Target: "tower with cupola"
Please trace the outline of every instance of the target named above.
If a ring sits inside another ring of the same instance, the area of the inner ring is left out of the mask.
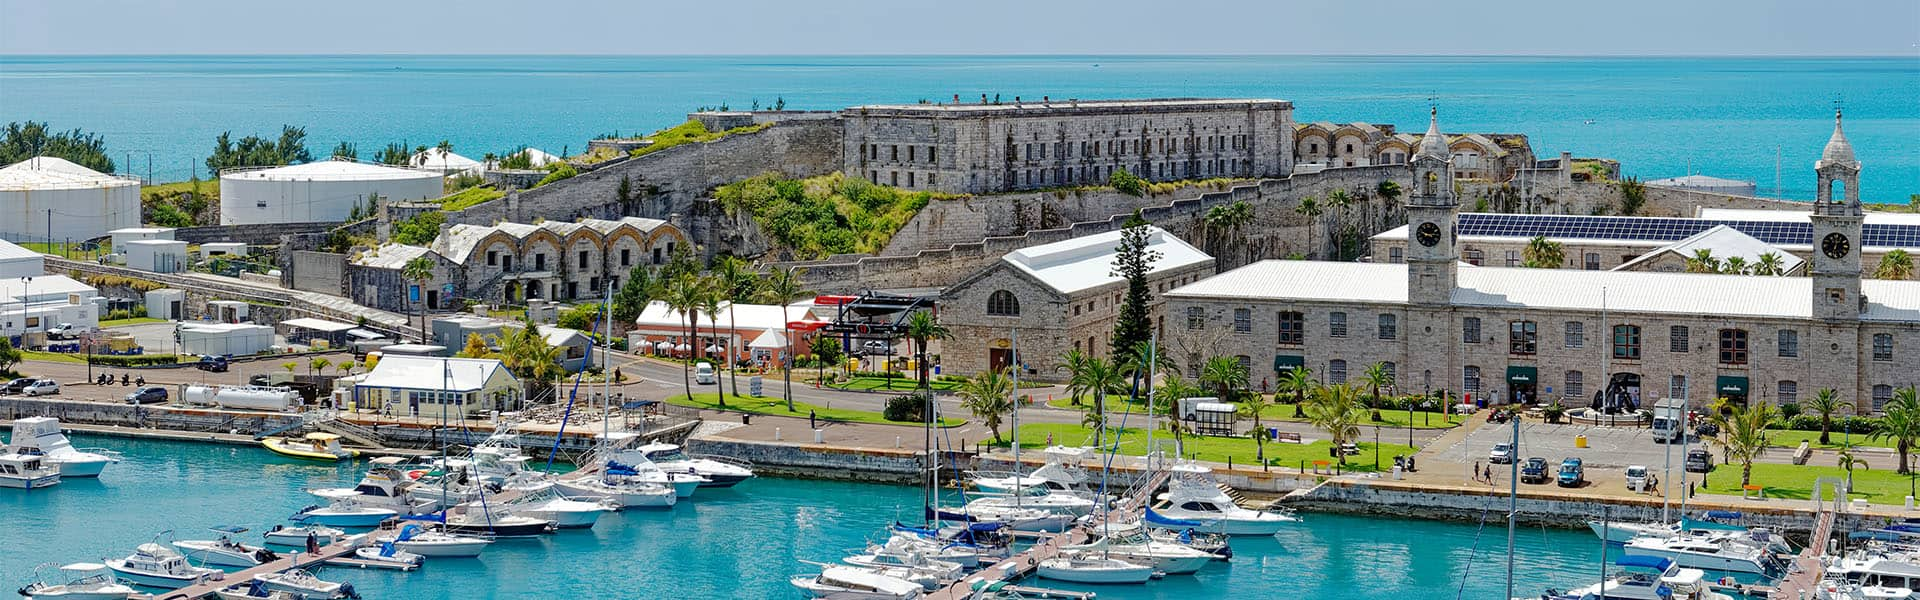
[[[1458,253],[1455,229],[1458,205],[1453,188],[1453,165],[1447,142],[1437,124],[1437,107],[1430,112],[1430,125],[1409,165],[1414,175],[1414,184],[1406,204],[1410,243],[1406,254],[1408,266],[1408,297],[1413,304],[1431,306],[1448,304],[1456,284]]]
[[[1813,250],[1811,264],[1813,317],[1825,320],[1858,320],[1864,305],[1861,295],[1863,214],[1859,186],[1860,164],[1843,132],[1841,113],[1836,109],[1834,130],[1815,166],[1817,177],[1817,189],[1811,217]]]

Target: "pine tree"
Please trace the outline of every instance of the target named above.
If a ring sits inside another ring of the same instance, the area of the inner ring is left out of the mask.
[[[1111,347],[1115,349],[1116,359],[1132,360],[1131,356],[1121,356],[1149,341],[1151,334],[1148,306],[1151,299],[1146,279],[1154,262],[1161,258],[1161,253],[1148,249],[1149,235],[1149,224],[1137,209],[1125,223],[1117,253],[1113,265],[1113,275],[1127,279],[1127,292],[1115,325]]]

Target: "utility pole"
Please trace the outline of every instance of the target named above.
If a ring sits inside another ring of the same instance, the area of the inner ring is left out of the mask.
[[[1518,459],[1509,460],[1511,470],[1510,485],[1509,512],[1507,516],[1508,526],[1508,541],[1506,587],[1506,598],[1513,598],[1515,561],[1514,554],[1517,511]],[[1520,457],[1519,429],[1520,419],[1517,415],[1512,418],[1512,457]]]

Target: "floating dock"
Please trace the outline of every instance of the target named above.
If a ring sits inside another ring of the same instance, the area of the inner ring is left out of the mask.
[[[349,536],[343,540],[323,547],[316,553],[293,553],[277,560],[231,573],[227,573],[219,579],[185,587],[172,591],[149,596],[155,600],[189,600],[211,597],[219,590],[238,584],[250,581],[257,575],[277,573],[299,568],[317,566],[343,560],[352,561],[352,566],[362,566],[358,563],[372,562],[351,558],[352,552],[364,546],[369,536],[363,535]]]
[[[1834,527],[1836,512],[1822,511],[1816,522],[1813,534],[1808,543],[1794,560],[1789,573],[1782,578],[1767,597],[1776,600],[1801,600],[1813,597],[1824,574],[1824,562],[1820,559],[1825,552]]]
[[[1039,562],[1057,557],[1065,547],[1085,543],[1089,540],[1088,527],[1077,527],[1049,537],[1044,541],[944,587],[921,596],[925,600],[964,600],[972,595],[974,586],[1016,581],[1034,573]],[[1131,497],[1122,500],[1119,512],[1138,518],[1142,516],[1154,493],[1168,482],[1170,474],[1167,470],[1158,470],[1148,477],[1146,483],[1135,488]],[[1110,510],[1107,518],[1114,516]]]

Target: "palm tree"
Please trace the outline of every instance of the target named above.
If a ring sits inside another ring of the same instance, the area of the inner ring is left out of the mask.
[[[957,393],[962,399],[962,407],[968,410],[978,419],[991,430],[996,442],[1001,439],[1000,430],[1002,416],[1011,411],[1014,405],[1011,396],[1014,392],[1011,380],[1005,367],[984,371],[965,381],[959,386]]]
[[[1266,464],[1264,456],[1264,442],[1268,437],[1268,432],[1262,422],[1261,417],[1268,400],[1266,395],[1248,390],[1243,390],[1238,395],[1240,402],[1236,412],[1240,415],[1249,416],[1253,423],[1251,434],[1256,442],[1256,458],[1264,468]]]
[[[1248,369],[1235,358],[1222,356],[1209,358],[1204,364],[1199,379],[1202,384],[1209,387],[1222,402],[1231,402],[1237,400],[1237,392],[1246,386],[1249,376]]]
[[[1225,257],[1221,248],[1223,240],[1230,247],[1244,249],[1246,244],[1237,242],[1241,230],[1254,220],[1253,207],[1244,201],[1236,201],[1232,203],[1214,206],[1206,214],[1202,222],[1206,230],[1205,242],[1211,254],[1216,255],[1217,269],[1223,271],[1239,264],[1239,260]]]
[[[322,372],[332,366],[332,361],[325,357],[312,357],[308,362],[309,375],[313,375],[317,372]]]
[[[1822,446],[1830,445],[1830,432],[1832,416],[1844,410],[1854,408],[1853,404],[1840,398],[1837,391],[1831,388],[1819,389],[1806,407],[1820,417],[1821,431],[1819,442]]]
[[[1324,211],[1315,198],[1309,196],[1301,199],[1299,205],[1295,208],[1295,212],[1305,217],[1307,228],[1307,258],[1311,259],[1314,255],[1315,239],[1312,232],[1314,222]]]
[[[754,295],[759,278],[750,268],[745,260],[734,256],[722,256],[714,266],[714,274],[720,286],[720,292],[724,293],[729,317],[729,341],[727,349],[727,366],[731,367],[738,355],[739,341],[734,313],[734,305],[740,300]],[[728,369],[729,386],[737,391],[738,387],[736,371]]]
[[[280,366],[284,369],[290,374],[294,373],[294,372],[298,366],[298,363],[294,361],[288,361],[281,364]]]
[[[1358,438],[1360,434],[1359,426],[1368,416],[1366,410],[1357,399],[1358,392],[1346,383],[1319,388],[1312,401],[1307,403],[1306,411],[1310,424],[1330,435],[1330,442],[1342,465],[1346,463],[1346,453],[1340,450],[1346,444]]]
[[[692,348],[695,328],[698,316],[696,312],[699,307],[702,294],[699,281],[694,275],[683,273],[670,282],[663,283],[665,293],[661,295],[663,300],[671,310],[681,315],[688,324],[688,335],[683,342]],[[691,389],[691,360],[683,360],[683,384],[689,400],[693,397]]]
[[[1847,489],[1853,489],[1853,472],[1856,467],[1870,470],[1870,466],[1863,460],[1856,458],[1852,453],[1850,449],[1843,449],[1838,452],[1838,459],[1837,466],[1844,469],[1847,473]]]
[[[1384,363],[1377,362],[1368,366],[1363,373],[1363,380],[1371,390],[1371,405],[1372,410],[1371,417],[1374,422],[1382,421],[1379,409],[1382,398],[1381,393],[1381,388],[1391,388],[1394,384],[1394,374],[1386,369]]]
[[[414,283],[419,290],[421,310],[420,317],[420,336],[423,343],[427,338],[426,308],[424,302],[426,294],[425,286],[434,276],[435,261],[424,256],[418,256],[404,263],[401,272],[403,279]]]
[[[1335,245],[1335,260],[1345,260],[1345,249],[1341,239],[1344,231],[1346,219],[1346,210],[1352,203],[1351,196],[1343,189],[1335,189],[1328,192],[1327,207],[1337,210],[1337,214],[1331,235],[1333,241]]]
[[[1894,249],[1884,255],[1873,273],[1873,278],[1879,279],[1902,280],[1912,279],[1914,272],[1914,261],[1905,249]]]
[[[714,334],[719,333],[718,322],[719,304],[724,293],[724,281],[713,275],[698,277],[696,288],[698,290],[697,307],[708,316]],[[727,357],[735,350],[730,347],[724,349],[720,364],[716,365],[715,369],[728,369],[732,366]],[[719,383],[720,379],[716,378],[716,390],[721,408],[726,406],[726,391]],[[707,358],[712,358],[710,353]]]
[[[1135,397],[1139,394],[1142,387],[1150,388],[1153,384],[1150,378],[1156,370],[1164,372],[1173,372],[1176,367],[1171,358],[1155,349],[1150,341],[1137,342],[1127,353],[1118,355],[1126,357],[1126,361],[1118,365],[1122,375],[1134,382],[1129,388],[1129,394]],[[1136,404],[1140,402],[1140,398],[1130,397],[1129,401]],[[1152,415],[1151,409],[1147,412]]]
[[[1303,365],[1291,369],[1280,377],[1278,389],[1284,393],[1291,392],[1294,396],[1295,413],[1294,418],[1305,418],[1304,407],[1308,395],[1314,393],[1320,384],[1313,379],[1311,370]]]
[[[1878,430],[1871,434],[1868,439],[1885,439],[1894,441],[1899,460],[1896,473],[1910,474],[1908,456],[1916,441],[1920,441],[1920,395],[1916,395],[1916,389],[1912,386],[1895,391],[1893,398],[1882,408],[1884,413]]]
[[[1720,437],[1708,438],[1708,442],[1720,447],[1729,459],[1739,461],[1742,465],[1742,486],[1751,485],[1751,465],[1765,449],[1769,441],[1767,427],[1774,417],[1774,409],[1770,404],[1757,403],[1747,406],[1729,405],[1725,414],[1716,414],[1713,418],[1722,428]],[[1920,420],[1915,420],[1916,425],[1920,425]],[[1920,410],[1915,414],[1920,417]],[[1920,436],[1920,429],[1915,433]]]
[[[1726,259],[1721,272],[1725,274],[1742,275],[1750,274],[1750,268],[1745,258],[1738,256],[1734,256]]]
[[[1108,359],[1096,358],[1074,349],[1067,354],[1066,367],[1069,371],[1068,394],[1075,397],[1088,393],[1095,399],[1084,422],[1096,428],[1102,425],[1105,419],[1104,400],[1109,393],[1124,389],[1125,383],[1120,369]]]
[[[930,374],[926,364],[928,343],[932,340],[943,340],[951,337],[951,331],[937,320],[937,316],[928,311],[922,310],[911,313],[906,322],[906,335],[915,344],[915,366],[918,389],[931,397],[929,378]]]
[[[1712,250],[1704,248],[1696,249],[1693,256],[1686,259],[1686,268],[1688,273],[1719,273],[1721,269],[1720,260],[1712,256]]]
[[[1558,242],[1551,241],[1542,234],[1531,239],[1523,250],[1524,259],[1523,266],[1530,268],[1557,269],[1564,265],[1565,257],[1562,245]]]
[[[784,307],[813,294],[811,290],[806,290],[793,269],[775,269],[761,276],[761,284],[753,296],[755,301]],[[789,329],[785,332],[788,345],[783,373],[788,385],[785,394],[789,412],[796,412],[792,398],[790,385],[795,343],[793,332]]]
[[[1779,276],[1785,273],[1782,256],[1775,252],[1766,252],[1761,254],[1750,270],[1753,275],[1768,276]]]
[[[1391,215],[1393,211],[1392,205],[1402,193],[1402,188],[1397,182],[1390,180],[1383,180],[1376,187],[1375,192],[1383,201],[1383,216]]]

